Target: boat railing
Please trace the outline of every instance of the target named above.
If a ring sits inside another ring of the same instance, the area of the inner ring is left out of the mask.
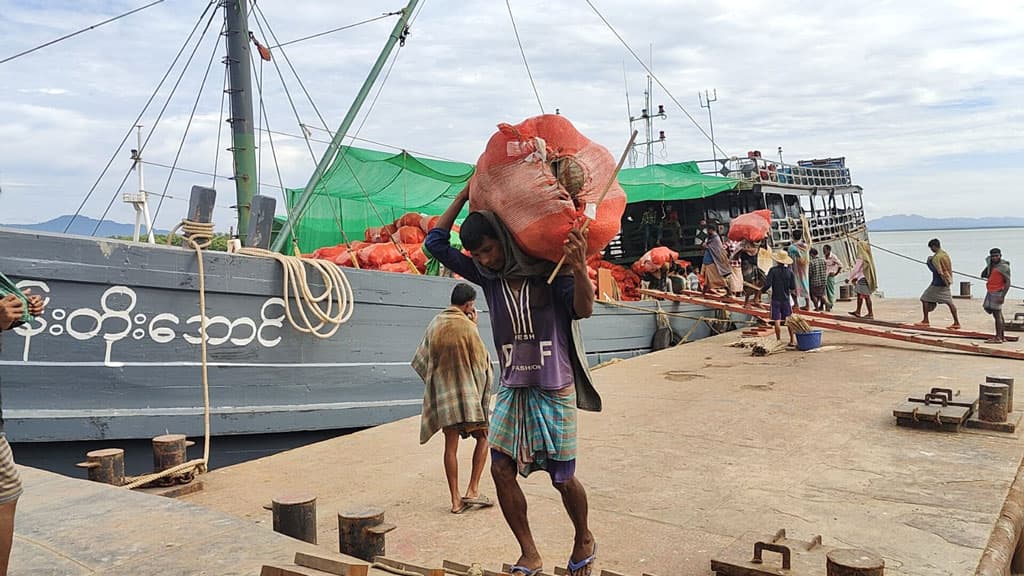
[[[809,166],[779,162],[759,157],[749,157],[743,158],[733,157],[728,159],[702,160],[697,163],[703,174],[723,176],[751,183],[768,183],[788,186],[809,188],[820,187],[838,187],[852,185],[850,170],[844,166],[834,165]]]
[[[771,234],[773,243],[777,244],[790,242],[793,230],[803,230],[805,219],[807,232],[813,244],[830,241],[867,228],[863,210],[857,209],[841,209],[832,211],[820,211],[804,213],[804,218],[794,218],[790,217],[771,220]]]

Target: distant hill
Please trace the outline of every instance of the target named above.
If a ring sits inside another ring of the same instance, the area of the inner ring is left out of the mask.
[[[908,215],[903,214],[882,217],[868,222],[869,231],[927,230],[969,229],[992,228],[1024,227],[1024,218],[1018,217],[953,218],[929,218],[914,214]]]
[[[5,227],[51,232],[63,233],[65,228],[72,219],[72,215],[64,215],[45,222],[33,224],[0,224]],[[134,224],[128,224],[109,221],[104,221],[99,227],[95,235],[100,237],[123,236],[131,236],[134,231]],[[67,233],[76,235],[92,235],[98,221],[85,216],[76,217]],[[166,234],[167,230],[154,230],[158,234]]]

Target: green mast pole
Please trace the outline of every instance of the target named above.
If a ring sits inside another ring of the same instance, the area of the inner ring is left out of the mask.
[[[306,185],[300,198],[291,211],[287,220],[279,232],[272,246],[273,251],[280,251],[291,234],[294,225],[302,216],[314,191],[319,184],[324,173],[334,160],[349,129],[396,44],[403,36],[409,20],[419,0],[410,0],[403,10],[384,48],[377,59],[331,142]]]
[[[227,121],[231,124],[235,187],[236,187],[237,233],[243,245],[246,245],[246,237],[249,227],[250,211],[255,185],[256,164],[251,77],[250,45],[247,24],[247,0],[221,0],[225,13],[227,60],[229,73],[230,117]]]

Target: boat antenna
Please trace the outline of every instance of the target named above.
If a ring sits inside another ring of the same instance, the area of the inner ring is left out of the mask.
[[[713,89],[713,93],[709,94],[708,90],[705,89],[703,97],[698,91],[698,97],[701,108],[706,108],[708,111],[710,134],[710,138],[712,146],[713,156],[713,161],[717,164],[717,151],[715,145],[714,133],[712,115],[712,103],[717,101],[717,89]]]
[[[273,251],[280,251],[289,237],[296,222],[301,218],[310,199],[315,191],[328,167],[332,164],[340,149],[343,141],[370,91],[396,44],[405,42],[408,32],[408,23],[419,0],[410,0],[396,24],[383,49],[379,55],[342,122],[336,131],[328,147],[306,185],[302,193],[271,246]]]
[[[90,26],[65,35],[58,38],[0,60],[0,65],[57,43],[123,18],[164,2],[164,0],[156,0],[148,4],[129,11]]]

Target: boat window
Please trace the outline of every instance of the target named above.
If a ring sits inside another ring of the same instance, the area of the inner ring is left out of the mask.
[[[799,198],[794,195],[785,195],[784,199],[786,210],[786,216],[797,219],[801,218],[801,210]]]
[[[825,197],[820,195],[811,196],[814,210],[820,215],[825,215],[827,209],[825,203]]]
[[[862,209],[862,196],[858,193],[853,193],[852,197],[855,209]]]
[[[812,214],[814,209],[812,202],[812,197],[808,195],[802,195],[798,197],[802,211],[808,214]]]
[[[764,194],[767,205],[767,208],[771,211],[773,219],[785,219],[787,216],[786,210],[781,195],[773,193]]]

